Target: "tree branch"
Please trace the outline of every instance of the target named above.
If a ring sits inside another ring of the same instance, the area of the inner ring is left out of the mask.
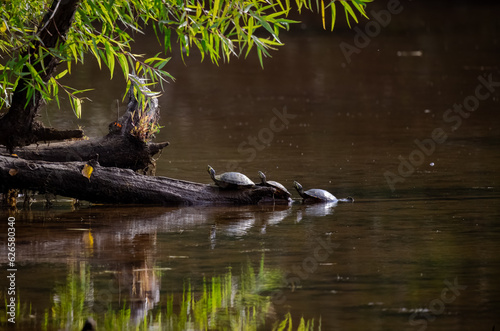
[[[152,162],[152,157],[169,144],[168,142],[158,143],[145,143],[129,135],[122,135],[110,134],[104,137],[86,140],[61,142],[39,145],[33,145],[14,150],[14,153],[21,158],[28,160],[39,161],[58,162],[87,161],[95,159],[103,166],[114,167],[136,170],[141,170],[149,167]],[[3,153],[7,153],[7,149],[3,149]]]

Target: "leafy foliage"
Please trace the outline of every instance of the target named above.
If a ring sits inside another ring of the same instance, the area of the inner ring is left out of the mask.
[[[21,78],[27,81],[28,103],[35,92],[39,92],[45,101],[55,100],[59,104],[59,95],[62,90],[69,96],[75,115],[80,117],[83,98],[78,96],[86,90],[77,90],[61,83],[63,77],[71,72],[73,63],[83,63],[87,55],[93,56],[101,67],[108,67],[112,79],[118,66],[130,88],[130,75],[144,77],[151,84],[159,83],[163,89],[163,82],[174,78],[164,69],[170,58],[157,54],[151,57],[133,53],[132,46],[134,39],[140,37],[148,26],[152,26],[159,42],[163,44],[165,53],[172,50],[173,44],[177,43],[183,57],[190,55],[193,49],[198,50],[203,58],[208,57],[213,62],[228,61],[231,56],[247,56],[252,49],[256,51],[262,66],[264,56],[270,56],[270,51],[282,45],[279,36],[280,31],[288,29],[290,24],[298,23],[287,18],[291,10],[290,0],[249,0],[245,1],[193,0],[81,0],[71,28],[64,41],[50,49],[38,44],[40,32],[44,29],[42,13],[49,13],[51,3],[46,0],[14,0],[1,2],[0,11],[0,79],[0,108],[10,106],[13,92]],[[337,0],[326,2],[322,0],[295,0],[295,6],[299,11],[316,9],[321,15],[325,28],[325,17],[330,10],[332,30],[337,17],[337,7],[343,7],[346,18],[358,22],[357,13],[366,17],[365,6],[370,0]],[[48,55],[56,58],[67,67],[44,83],[44,67],[41,71],[35,69]]]

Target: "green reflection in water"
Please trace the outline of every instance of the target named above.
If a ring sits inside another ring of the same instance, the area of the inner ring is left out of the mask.
[[[41,325],[41,330],[81,330],[87,318],[92,317],[96,322],[99,330],[257,330],[262,328],[277,330],[321,330],[321,318],[315,327],[315,320],[296,319],[297,325],[293,327],[293,317],[290,312],[278,317],[271,299],[272,293],[284,285],[284,276],[281,270],[264,267],[264,255],[262,255],[258,271],[254,268],[249,260],[242,265],[240,275],[235,277],[230,267],[224,274],[214,276],[209,279],[203,278],[200,290],[196,290],[191,279],[184,279],[181,293],[163,295],[162,300],[151,309],[145,309],[141,316],[137,317],[137,312],[133,311],[131,300],[126,300],[120,308],[113,308],[112,298],[107,302],[97,304],[94,299],[95,291],[91,273],[91,266],[85,262],[80,262],[80,267],[70,267],[65,282],[55,287],[50,308],[45,311]],[[25,329],[29,326],[34,327],[38,323],[26,304],[17,306],[16,327]],[[107,309],[102,313],[96,313],[96,307],[104,305]],[[139,272],[148,272],[146,268]]]

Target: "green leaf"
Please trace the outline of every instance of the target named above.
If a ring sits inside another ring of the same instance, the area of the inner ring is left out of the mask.
[[[129,74],[129,64],[126,57],[123,53],[118,53],[116,54],[121,67],[124,74],[126,80]]]
[[[91,45],[90,49],[97,61],[99,66],[99,69],[101,69],[101,59],[99,54],[99,50],[97,46],[96,41],[93,37],[92,39],[92,47]]]
[[[262,54],[262,50],[259,48],[257,48],[257,52],[259,61],[262,68],[264,68],[263,63]]]
[[[351,29],[351,25],[349,19],[349,15],[354,19],[357,24],[358,22],[358,20],[352,8],[349,4],[350,3],[345,2],[341,2],[344,7],[346,13],[346,17],[348,24],[348,25]]]
[[[74,103],[74,109],[73,107],[76,116],[78,117],[76,118],[81,118],[81,103],[82,103],[81,99],[77,98],[75,98],[73,99]]]
[[[334,2],[331,3],[332,20],[331,27],[331,31],[333,31],[335,25],[336,19],[336,6]]]
[[[216,17],[219,10],[220,2],[220,0],[215,0],[213,8],[213,13],[211,25],[215,21],[215,17]]]
[[[115,62],[115,56],[114,58],[115,52],[110,43],[106,41],[105,44],[106,56],[108,68],[110,69],[111,76],[111,80],[113,77]]]
[[[362,5],[361,5],[355,0],[353,1],[352,2],[353,6],[366,18],[369,19],[369,18],[366,13]]]
[[[67,69],[65,70],[64,70],[57,75],[56,74],[55,79],[60,79],[65,76],[68,72],[68,69]]]
[[[279,42],[280,42],[278,38],[274,32],[274,31],[271,27],[268,22],[264,20],[261,16],[255,14],[253,15],[252,15],[273,37]]]
[[[144,76],[151,83],[166,81],[173,78],[166,70],[168,61],[158,54],[141,62],[140,55],[131,54],[132,37],[146,33],[145,26],[152,26],[158,40],[162,42],[164,52],[172,51],[172,31],[177,34],[177,40],[183,61],[194,49],[199,51],[202,59],[206,57],[217,65],[221,59],[229,61],[232,55],[247,57],[254,50],[263,68],[263,56],[271,56],[271,51],[282,45],[279,36],[281,31],[298,22],[287,18],[291,11],[290,0],[280,0],[276,1],[260,0],[227,1],[215,0],[204,1],[184,0],[163,1],[159,0],[115,0],[103,1],[89,0],[80,2],[71,27],[66,36],[51,48],[41,46],[39,33],[34,28],[43,18],[47,9],[47,1],[24,1],[22,6],[15,6],[13,1],[3,1],[0,7],[0,53],[5,59],[0,66],[0,105],[8,105],[19,79],[25,80],[27,103],[35,100],[35,93],[47,101],[54,97],[59,102],[57,95],[62,89],[70,95],[71,103],[77,116],[81,116],[81,98],[77,102],[73,94],[82,92],[59,84],[58,80],[71,73],[72,60],[77,64],[90,54],[94,56],[101,70],[103,61],[113,78],[117,61],[129,85],[129,74]],[[331,30],[336,25],[338,1],[343,6],[347,22],[351,27],[351,20],[358,22],[357,14],[367,17],[366,6],[373,0],[339,0],[335,1],[315,0],[295,0],[299,12],[304,9],[318,12],[324,28],[328,19],[332,19]],[[67,65],[67,69],[55,75],[54,80],[48,81],[43,72],[47,57],[52,57]],[[331,16],[327,14],[327,7],[331,5]]]

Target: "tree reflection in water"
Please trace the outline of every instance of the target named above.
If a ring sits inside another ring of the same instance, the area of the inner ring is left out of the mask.
[[[264,327],[279,330],[289,329],[292,325],[292,317],[290,313],[280,316],[276,313],[270,295],[284,284],[284,276],[282,270],[264,267],[264,253],[262,255],[259,267],[256,271],[249,260],[242,264],[239,276],[234,275],[231,267],[223,274],[203,279],[202,284],[195,284],[189,279],[183,279],[182,293],[172,293],[160,295],[161,278],[167,276],[168,268],[156,268],[154,261],[146,259],[142,268],[132,270],[127,278],[124,271],[107,271],[106,274],[113,275],[109,279],[116,291],[108,291],[106,296],[98,288],[105,288],[97,278],[103,278],[93,273],[91,265],[84,261],[71,263],[65,282],[56,286],[53,293],[51,307],[44,312],[43,318],[32,314],[28,302],[17,306],[17,326],[26,328],[33,327],[45,330],[81,330],[87,318],[91,317],[96,321],[99,330],[235,330],[258,330]],[[321,328],[321,321],[317,322],[313,319],[307,321],[302,318],[296,320],[298,330],[313,330]]]

